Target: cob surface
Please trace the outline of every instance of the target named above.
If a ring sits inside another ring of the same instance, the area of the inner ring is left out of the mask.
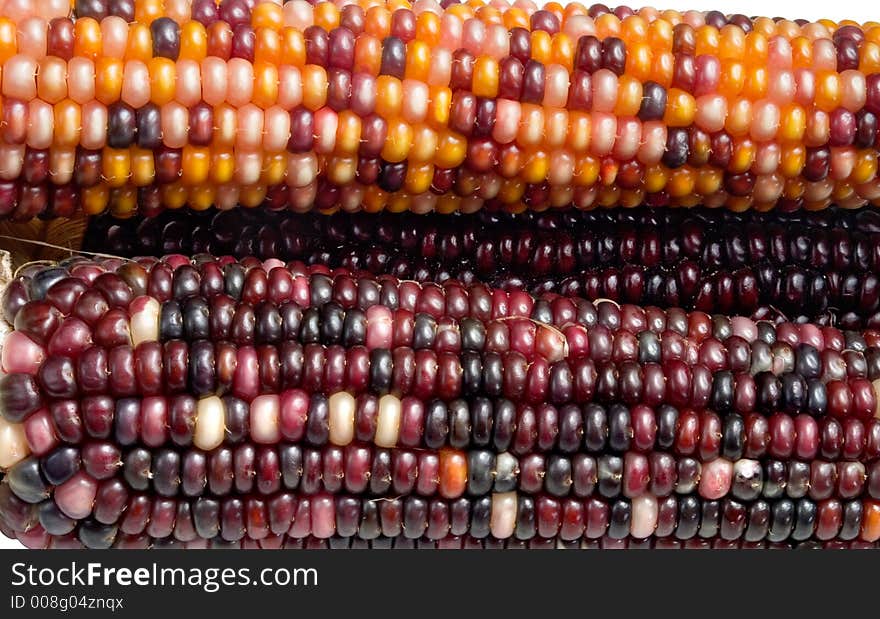
[[[486,206],[515,212],[564,206],[704,204],[737,210],[862,205],[877,201],[877,115],[880,111],[880,26],[874,23],[788,21],[708,12],[679,12],[550,3],[540,10],[534,3],[330,2],[232,0],[102,1],[32,3],[10,0],[0,21],[3,129],[0,133],[0,216],[16,220],[108,211],[122,217],[166,208],[257,205],[268,196],[294,210],[474,211]]]
[[[658,547],[873,546],[880,538],[880,423],[877,417],[878,333],[810,324],[779,323],[604,302],[448,282],[441,286],[318,266],[173,256],[161,260],[81,260],[25,268],[3,293],[3,313],[15,330],[4,342],[0,388],[1,518],[5,532],[32,546],[347,547]]]

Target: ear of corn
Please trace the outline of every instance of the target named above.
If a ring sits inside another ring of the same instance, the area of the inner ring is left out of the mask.
[[[512,211],[573,205],[579,209],[640,203],[727,206],[735,210],[827,206],[831,201],[851,208],[877,201],[877,115],[880,111],[880,38],[876,26],[746,18],[711,12],[549,5],[367,2],[351,4],[241,0],[152,2],[90,0],[69,5],[63,0],[32,4],[14,0],[0,23],[0,57],[3,129],[0,133],[0,216],[17,220],[109,211],[121,216],[181,207],[256,205],[268,196],[291,210],[474,211],[484,206]]]
[[[876,272],[880,264],[878,223],[873,210],[850,211],[834,207],[815,213],[734,214],[710,209],[622,209],[587,212],[524,213],[516,216],[484,211],[474,215],[338,214],[330,216],[276,212],[269,207],[188,213],[170,212],[158,217],[137,217],[122,221],[106,216],[92,221],[83,249],[130,257],[174,253],[187,255],[204,253],[321,264],[425,282],[480,281],[505,289],[525,288],[534,294],[549,292],[641,305],[674,306],[714,313],[750,315],[766,319],[834,323],[849,330],[877,326],[880,307]]]
[[[481,284],[424,284],[319,267],[284,266],[280,261],[169,257],[164,260],[71,260],[55,266],[27,267],[5,292],[2,309],[15,330],[4,344],[0,400],[5,477],[0,489],[0,513],[7,531],[34,546],[107,546],[231,544],[237,546],[328,545],[391,545],[513,547],[601,545],[670,545],[873,544],[880,536],[880,422],[877,417],[877,334],[872,330],[845,333],[829,326],[720,318],[704,314],[487,288]]]
[[[874,24],[790,21],[701,12],[532,3],[330,2],[235,0],[5,0],[0,21],[0,218],[14,222],[92,215],[83,249],[120,257],[74,258],[22,267],[5,285],[0,302],[4,327],[0,371],[0,532],[34,548],[868,548],[880,544],[880,355],[877,218],[862,206],[877,202],[880,29]]]

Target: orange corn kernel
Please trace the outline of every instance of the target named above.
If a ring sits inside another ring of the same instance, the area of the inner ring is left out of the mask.
[[[161,186],[160,190],[161,198],[166,207],[170,209],[178,209],[183,207],[187,203],[188,195],[188,189],[179,182],[175,182]]]
[[[671,52],[673,40],[673,25],[669,22],[663,19],[659,19],[654,21],[650,24],[647,36],[647,42],[653,50],[660,52]]]
[[[625,74],[619,77],[618,86],[618,94],[617,103],[614,110],[615,114],[621,117],[632,116],[636,116],[641,106],[643,93],[642,82],[634,77]],[[693,115],[695,115],[696,111],[694,102],[694,108]]]
[[[125,218],[130,217],[137,211],[138,198],[136,189],[132,187],[121,187],[112,191],[110,197],[110,210],[114,217],[119,218]]]
[[[181,26],[180,39],[180,48],[178,59],[188,59],[200,61],[207,56],[207,31],[202,23],[192,20],[185,23]]]
[[[439,41],[441,28],[441,24],[439,16],[432,12],[426,11],[419,14],[416,20],[416,25],[415,40],[425,43],[430,48],[434,47]]]
[[[144,149],[133,147],[130,154],[131,166],[131,183],[136,187],[143,187],[152,184],[155,180],[155,161],[152,150]]]
[[[173,60],[162,57],[154,57],[148,63],[148,67],[150,78],[151,101],[157,105],[163,105],[173,100],[175,92],[176,82],[176,66]]]
[[[717,56],[719,52],[720,42],[721,38],[718,29],[712,26],[705,25],[700,27],[696,30],[696,42],[695,55],[700,55],[705,54]]]
[[[671,85],[674,69],[674,55],[670,52],[662,52],[660,53],[654,53],[651,62],[651,80],[667,88]]]
[[[281,50],[282,60],[284,64],[289,64],[298,67],[302,67],[305,63],[306,56],[305,41],[302,32],[296,28],[286,27],[281,31]]]
[[[467,458],[465,453],[459,450],[450,448],[444,448],[439,451],[439,482],[438,489],[440,496],[446,499],[454,499],[463,495],[466,489],[468,474]]]
[[[270,2],[263,2],[257,4],[253,9],[251,13],[251,25],[255,30],[259,28],[268,28],[278,31],[284,26],[284,17],[281,5]]]
[[[407,45],[407,49],[405,71],[405,78],[426,82],[428,77],[431,60],[431,47],[423,41],[419,40],[412,40]],[[429,13],[423,13],[424,16]]]
[[[397,163],[404,161],[407,157],[412,144],[413,134],[412,126],[400,119],[390,119],[388,123],[386,139],[381,152],[381,157],[388,162]]]
[[[99,22],[92,18],[88,17],[75,20],[74,26],[74,43],[73,52],[75,56],[84,56],[94,60],[98,58],[101,54],[102,48],[102,35]]]
[[[565,67],[567,71],[571,72],[574,67],[574,58],[577,42],[564,33],[558,33],[552,37],[550,62]]]
[[[366,11],[364,26],[364,32],[380,40],[389,36],[391,25],[391,14],[386,8],[377,5],[370,8]]]
[[[769,42],[767,36],[760,32],[752,31],[745,37],[745,58],[750,64],[757,65],[764,65],[768,62],[769,48]]]
[[[387,75],[381,75],[376,80],[376,102],[375,109],[376,113],[384,118],[389,119],[396,118],[400,116],[403,105],[403,89],[401,81],[394,77]]]
[[[733,24],[727,24],[720,31],[720,41],[717,55],[721,61],[728,60],[743,61],[745,54],[745,49],[746,45],[745,34],[742,29]]]
[[[17,53],[17,25],[11,20],[4,16],[0,16],[0,65],[9,58]]]
[[[621,23],[618,17],[612,13],[606,13],[595,19],[596,36],[601,39],[612,37],[617,37],[620,35],[621,27]]]
[[[255,34],[254,59],[255,63],[263,62],[277,65],[284,63],[282,44],[282,37],[279,31],[267,28],[262,28],[257,30]]]
[[[622,22],[620,36],[628,45],[642,41],[646,41],[649,34],[649,24],[646,19],[639,15],[632,15],[625,18]]]
[[[543,30],[531,31],[531,58],[545,65],[550,63],[552,47],[552,40],[550,34]]]
[[[377,77],[381,66],[382,44],[380,39],[374,36],[366,35],[362,35],[357,38],[355,45],[355,53],[354,72],[364,72]]]
[[[322,67],[315,65],[305,65],[302,69],[302,82],[303,88],[302,101],[304,106],[311,111],[316,111],[326,104],[328,88],[328,82],[326,70]]]
[[[502,18],[502,23],[506,29],[521,28],[529,28],[530,22],[529,17],[524,10],[518,7],[512,7],[503,12]]]
[[[163,0],[138,0],[135,4],[135,22],[149,24],[163,15],[164,11],[164,4]]]
[[[131,174],[131,169],[130,154],[128,149],[115,149],[107,148],[103,150],[102,163],[102,174],[105,181],[109,187],[119,187],[127,183]]]
[[[439,137],[434,164],[441,168],[455,168],[459,166],[464,162],[467,152],[467,142],[462,136],[450,131],[444,131]]]
[[[124,60],[139,60],[145,63],[149,61],[152,57],[152,37],[148,25],[141,23],[134,23],[129,25],[128,38],[124,56]]]
[[[746,73],[744,64],[739,61],[722,61],[720,77],[718,88],[718,93],[729,99],[739,96],[743,89],[745,84]]]
[[[804,108],[796,104],[789,104],[781,110],[779,130],[776,136],[782,141],[798,143],[803,139],[806,128],[806,114]]]
[[[233,150],[226,148],[215,148],[211,147],[210,181],[215,184],[222,185],[231,182],[234,176],[234,170],[235,164]]]
[[[488,56],[479,56],[474,63],[473,78],[473,94],[479,97],[494,98],[498,95],[499,79],[499,66],[496,59]]]
[[[86,187],[82,189],[81,200],[81,206],[85,215],[95,215],[103,213],[107,208],[109,201],[109,195],[110,191],[108,186],[104,184],[100,184],[90,187]]]
[[[741,94],[746,97],[754,101],[764,98],[766,96],[769,85],[769,74],[767,68],[763,66],[758,66],[750,68],[746,72],[746,76]]]
[[[651,71],[653,59],[652,49],[649,44],[642,42],[634,42],[628,47],[625,71],[625,75],[630,76],[637,80],[644,81],[651,79]]]
[[[430,162],[418,165],[410,165],[408,166],[404,183],[405,188],[409,193],[416,194],[427,192],[430,188],[433,179],[434,167]]]
[[[182,149],[181,164],[181,182],[186,185],[191,186],[205,184],[208,180],[210,171],[211,161],[210,149],[206,147],[199,147],[188,145]]]
[[[54,145],[61,147],[72,147],[78,145],[80,138],[82,123],[82,115],[80,105],[69,99],[65,99],[54,106]]]
[[[812,67],[813,61],[813,50],[812,43],[807,37],[799,36],[791,41],[792,53],[792,63],[794,68],[808,68]]]
[[[360,145],[362,123],[360,116],[349,110],[344,110],[338,113],[338,123],[335,149],[338,154],[356,154]]]
[[[443,128],[448,125],[452,100],[452,93],[450,89],[445,87],[431,87],[429,94],[429,101],[428,112],[426,119],[430,124],[436,128]]]
[[[264,62],[254,63],[254,85],[253,89],[252,102],[259,107],[265,109],[270,107],[275,104],[278,98],[279,82],[278,70],[276,65]]]
[[[315,4],[313,9],[314,19],[314,24],[322,28],[328,32],[338,26],[340,21],[340,10],[333,2],[321,2]]]
[[[216,190],[214,185],[210,184],[206,184],[190,188],[188,203],[189,207],[197,211],[205,211],[216,203]]]
[[[689,93],[683,90],[674,88],[668,90],[666,111],[664,117],[664,122],[671,127],[685,127],[692,124],[696,111],[696,103],[694,97]]]
[[[816,76],[815,105],[821,110],[828,112],[832,111],[840,105],[842,94],[842,87],[839,74],[831,71],[820,71]]]

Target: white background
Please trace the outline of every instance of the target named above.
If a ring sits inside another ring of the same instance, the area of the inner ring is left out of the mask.
[[[850,19],[861,22],[876,20],[880,22],[880,6],[872,10],[872,3],[867,0],[830,0],[826,1],[804,0],[691,0],[682,1],[666,0],[661,4],[656,4],[657,8],[665,8],[681,10],[693,9],[698,10],[717,10],[727,14],[740,13],[750,16],[784,17],[792,19],[802,18],[814,20],[825,18],[835,20]],[[8,539],[0,534],[0,549],[17,548],[22,547],[17,541]],[[605,4],[613,8],[622,2],[612,0],[605,0]],[[643,5],[633,2],[627,3],[634,8]],[[580,0],[587,6],[592,4],[591,0]]]

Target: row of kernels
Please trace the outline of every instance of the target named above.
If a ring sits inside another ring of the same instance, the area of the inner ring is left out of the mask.
[[[338,211],[375,213],[380,211],[426,213],[474,213],[488,202],[476,196],[438,195],[430,192],[411,195],[403,193],[389,194],[375,187],[354,185],[337,188],[329,185],[330,195],[322,199],[316,183],[300,188],[257,185],[243,187],[234,184],[187,187],[175,182],[168,185],[109,189],[106,185],[87,187],[79,195],[62,186],[55,192],[39,186],[13,188],[8,201],[2,202],[3,213],[18,221],[26,221],[38,215],[70,216],[79,210],[91,214],[109,212],[118,217],[128,217],[138,212],[156,214],[164,209],[188,206],[197,210],[211,208],[230,209],[238,206],[257,207],[272,193],[292,212],[303,213],[316,210],[326,214]],[[649,202],[656,206],[693,207],[702,202],[713,207],[726,207],[735,211],[750,209],[769,211],[776,207],[778,201],[756,202],[751,197],[734,197],[722,191],[702,198],[656,193],[610,187],[569,188],[552,187],[549,192],[538,186],[533,193],[539,197],[523,202],[525,188],[516,184],[503,187],[506,201],[494,199],[487,204],[510,213],[521,213],[528,208],[571,207],[583,210],[619,205],[633,207]],[[792,190],[783,198],[786,209],[822,210],[832,203],[832,195],[820,188],[805,195],[802,189]],[[846,186],[833,199],[844,208],[858,208],[869,202]],[[875,196],[880,195],[875,186],[865,189]]]
[[[781,205],[786,209],[822,210],[833,203],[849,210],[880,201],[880,185],[874,180],[862,185],[824,181],[805,183],[797,179],[758,178],[753,181],[761,191],[755,196],[732,195],[723,188],[696,195],[693,190],[703,178],[713,187],[719,187],[721,175],[707,177],[681,168],[671,175],[662,173],[652,178],[652,191],[626,188],[613,184],[594,184],[574,187],[563,185],[528,185],[519,180],[474,176],[467,181],[468,191],[481,191],[465,195],[428,191],[423,193],[387,192],[376,186],[356,183],[338,186],[325,182],[313,182],[302,186],[224,183],[188,186],[178,181],[134,187],[123,182],[117,188],[102,184],[78,188],[69,185],[51,186],[4,182],[0,194],[0,213],[16,221],[26,221],[39,215],[69,216],[81,211],[93,215],[110,212],[119,217],[128,217],[136,213],[156,214],[164,210],[188,206],[199,211],[214,206],[224,211],[238,206],[257,207],[271,197],[276,204],[298,213],[316,210],[326,214],[338,211],[375,213],[383,211],[425,213],[473,213],[487,206],[514,214],[530,209],[563,208],[572,207],[581,210],[615,206],[634,207],[641,205],[693,207],[701,204],[714,208],[724,207],[734,211],[752,210],[769,211]]]
[[[844,59],[845,53],[834,46],[852,43],[851,39],[820,39],[812,43],[802,37],[794,40],[794,55],[792,44],[782,37],[762,38],[735,54],[723,49],[704,49],[683,37],[667,49],[654,50],[642,37],[632,42],[613,37],[601,41],[587,32],[571,37],[563,33],[551,37],[544,32],[531,33],[522,29],[507,30],[495,25],[483,41],[485,33],[440,47],[420,39],[390,35],[375,36],[343,26],[328,30],[315,26],[299,29],[287,27],[279,31],[263,28],[232,31],[227,24],[225,32],[217,29],[223,22],[214,23],[208,31],[197,22],[189,22],[182,28],[166,17],[149,24],[129,24],[114,16],[98,22],[90,18],[79,20],[30,21],[18,37],[12,36],[9,48],[0,52],[0,60],[5,60],[17,51],[38,60],[47,54],[67,60],[74,56],[84,56],[96,60],[100,57],[146,61],[155,55],[173,60],[192,59],[199,61],[208,56],[231,59],[284,61],[296,65],[307,63],[350,69],[357,68],[378,72],[386,64],[402,72],[411,62],[423,72],[432,51],[443,50],[448,54],[455,51],[498,61],[509,55],[524,63],[531,59],[543,64],[559,63],[569,70],[580,67],[592,71],[604,66],[620,74],[627,68],[640,75],[651,65],[672,67],[672,63],[685,63],[684,72],[693,71],[694,58],[715,58],[744,72],[744,61],[755,64],[766,80],[766,64],[772,69],[802,69],[838,71],[861,68],[866,74],[877,65],[879,46],[871,40]]]
[[[717,11],[704,12],[690,11],[683,13],[646,8],[636,11],[621,6],[613,12],[598,4],[588,8],[576,2],[563,6],[552,2],[539,10],[535,4],[451,5],[443,11],[439,5],[429,2],[415,4],[372,2],[340,6],[336,3],[286,2],[283,7],[273,2],[261,2],[253,6],[233,0],[219,3],[203,0],[191,3],[187,0],[179,0],[164,6],[156,1],[115,3],[111,8],[100,2],[80,5],[75,12],[77,16],[100,19],[109,14],[144,22],[155,20],[165,14],[181,24],[193,19],[207,25],[221,19],[232,25],[251,23],[255,26],[277,27],[282,24],[294,25],[302,29],[315,24],[328,28],[343,23],[360,23],[382,34],[409,28],[426,15],[439,20],[440,16],[450,16],[463,21],[476,18],[487,24],[504,24],[507,28],[520,27],[549,32],[588,30],[606,36],[614,34],[634,38],[644,38],[646,31],[660,24],[660,33],[681,25],[697,30],[709,28],[719,32],[732,27],[744,34],[755,32],[768,36],[778,33],[793,37],[802,33],[811,37],[829,37],[838,32],[871,34],[877,25],[870,22],[860,27],[855,22],[844,21],[839,24],[827,20],[811,23],[763,18],[749,19],[741,15],[726,17]],[[42,13],[45,18],[66,16],[63,6]],[[10,11],[12,20],[20,21],[29,17],[29,10]]]
[[[526,200],[538,204],[547,197],[540,195],[542,184],[571,193],[590,188],[642,191],[649,194],[665,191],[675,198],[683,198],[689,193],[708,197],[722,191],[760,203],[771,203],[783,198],[805,198],[811,201],[851,195],[874,201],[877,160],[875,152],[848,147],[807,149],[799,146],[757,148],[747,140],[732,149],[727,167],[716,162],[697,163],[701,151],[689,151],[686,142],[672,142],[672,148],[658,161],[620,161],[607,157],[578,154],[568,150],[521,149],[513,145],[499,149],[487,144],[472,146],[469,151],[448,149],[436,151],[432,159],[345,155],[319,156],[312,152],[298,153],[272,152],[229,146],[144,149],[139,147],[96,150],[69,148],[31,149],[21,146],[0,145],[0,179],[16,186],[70,187],[68,189],[146,187],[156,184],[199,188],[206,184],[274,187],[282,183],[293,190],[324,182],[337,191],[355,183],[358,192],[371,188],[390,199],[398,194],[414,197],[429,191],[440,196],[454,188],[458,197],[476,196],[485,201],[498,198],[506,204],[521,200],[527,191],[539,191]],[[14,191],[2,201],[18,199]],[[327,207],[339,196],[327,196]],[[378,155],[389,155],[384,148]]]
[[[734,227],[728,213],[700,209],[685,211],[639,208],[634,211],[525,213],[516,218],[500,213],[483,212],[470,216],[445,217],[404,215],[298,215],[276,210],[271,199],[256,210],[167,213],[155,218],[142,216],[120,221],[107,216],[93,220],[84,239],[84,251],[97,251],[102,244],[113,255],[128,257],[166,253],[268,258],[326,264],[330,268],[359,266],[376,275],[384,271],[406,280],[414,277],[398,275],[398,257],[414,268],[471,269],[488,283],[494,276],[509,274],[524,278],[568,276],[587,269],[636,266],[649,270],[658,267],[674,269],[692,259],[713,270],[742,269],[767,261],[810,271],[846,271],[860,274],[880,270],[880,236],[874,231],[878,215],[869,211],[858,213],[834,208],[814,213],[742,214]],[[341,254],[329,255],[334,247],[344,248]],[[229,230],[241,231],[233,238]]]
[[[570,337],[589,327],[642,332],[646,327],[658,334],[667,330],[703,341],[717,328],[719,339],[731,336],[723,321],[698,311],[643,309],[635,305],[594,302],[575,297],[537,298],[524,291],[488,288],[472,282],[417,283],[388,276],[373,276],[344,269],[270,259],[224,257],[194,260],[184,255],[168,255],[164,259],[143,258],[134,263],[123,259],[79,260],[63,266],[33,264],[4,290],[3,305],[6,320],[41,343],[49,341],[67,317],[79,318],[65,327],[64,343],[55,353],[70,349],[70,336],[80,342],[74,348],[80,351],[83,336],[113,308],[135,317],[143,314],[144,325],[156,323],[156,303],[165,304],[166,318],[176,324],[174,303],[191,301],[194,311],[208,299],[218,310],[240,302],[252,307],[268,301],[267,312],[272,313],[272,305],[292,302],[290,324],[303,324],[298,312],[308,310],[311,334],[324,319],[335,326],[339,309],[369,312],[375,327],[374,347],[389,343],[388,332],[399,320],[403,339],[391,339],[397,345],[410,344],[408,321],[416,313],[425,313],[437,321],[447,317],[457,320],[469,319],[466,332],[492,322],[495,329],[510,330],[505,323],[514,318],[513,328],[532,330],[522,319],[531,319],[563,329],[576,327]],[[750,342],[761,340],[770,345],[780,339],[792,347],[805,342],[820,350],[860,350],[878,343],[878,333],[870,328],[860,336],[827,326],[780,324],[735,317],[728,321],[734,333]],[[174,326],[158,327],[154,325],[147,339],[178,337]],[[17,361],[19,355],[6,351],[4,359]],[[337,325],[326,334],[339,338]],[[200,325],[199,311],[190,318]],[[572,341],[573,351],[583,347]],[[469,334],[468,340],[483,341]],[[446,336],[456,331],[444,328]]]
[[[781,99],[737,99],[731,102],[720,95],[703,95],[697,99],[683,91],[627,79],[621,90],[616,76],[604,70],[589,78],[577,81],[571,93],[565,93],[566,77],[556,94],[543,97],[545,106],[500,99],[480,98],[468,93],[451,94],[447,88],[432,88],[414,80],[399,81],[387,76],[365,82],[356,99],[335,101],[333,89],[327,90],[324,70],[317,67],[301,77],[299,70],[289,66],[282,82],[269,80],[271,95],[253,98],[253,76],[235,76],[211,69],[213,94],[180,80],[151,91],[146,74],[141,81],[116,73],[115,85],[100,96],[86,84],[62,86],[54,79],[64,74],[63,62],[49,63],[46,71],[23,92],[17,77],[20,67],[11,59],[3,76],[4,142],[14,144],[28,140],[33,148],[46,148],[52,143],[98,148],[105,133],[115,137],[106,122],[120,120],[108,112],[105,102],[128,121],[131,141],[140,118],[155,123],[153,143],[164,131],[169,134],[166,145],[180,148],[189,128],[197,129],[197,144],[206,144],[215,134],[227,141],[243,139],[255,144],[268,136],[280,146],[284,134],[308,129],[317,134],[315,146],[331,152],[338,137],[353,150],[366,119],[380,118],[386,131],[404,132],[392,141],[398,142],[425,121],[431,129],[448,126],[458,134],[490,135],[501,144],[516,140],[522,145],[538,144],[559,145],[568,140],[577,151],[592,140],[594,154],[610,153],[612,140],[655,127],[670,128],[694,126],[710,133],[724,129],[733,137],[748,135],[757,141],[805,142],[807,146],[845,146],[858,142],[863,148],[877,141],[876,96],[880,91],[872,79],[869,100],[865,80],[856,80],[824,109],[800,102],[781,103]],[[292,143],[298,151],[312,148],[308,136]],[[614,154],[621,159],[630,159],[632,148],[622,145]],[[71,61],[69,71],[90,72],[84,63]],[[560,81],[548,74],[548,84]],[[310,86],[313,76],[322,84]],[[563,107],[546,106],[548,100]],[[228,92],[239,93],[230,101]],[[241,68],[252,66],[242,60]],[[165,68],[174,72],[173,62]],[[593,109],[592,114],[578,110]]]

